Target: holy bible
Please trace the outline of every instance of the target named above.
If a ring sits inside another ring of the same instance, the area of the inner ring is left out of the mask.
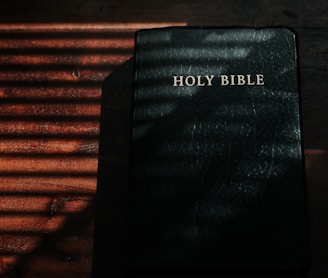
[[[135,55],[131,158],[131,168],[128,199],[128,246],[126,266],[128,273],[174,274],[179,273],[296,273],[303,271],[308,265],[308,233],[305,177],[302,153],[295,34],[287,28],[209,28],[175,27],[137,31],[135,43]]]

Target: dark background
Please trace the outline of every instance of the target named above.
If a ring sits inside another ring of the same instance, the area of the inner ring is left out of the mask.
[[[109,189],[108,201],[115,199],[114,194],[123,194],[127,179],[128,145],[129,122],[126,118],[130,110],[129,98],[130,66],[128,61],[133,55],[134,32],[139,29],[177,25],[232,26],[286,26],[294,29],[298,34],[303,133],[311,233],[312,264],[309,277],[328,277],[328,224],[326,217],[328,210],[328,96],[327,87],[328,5],[326,0],[284,1],[280,0],[192,1],[183,0],[135,1],[123,0],[69,1],[39,1],[9,1],[1,3],[0,14],[0,225],[0,277],[91,277],[95,213],[108,224],[102,224],[104,233],[110,230],[114,235],[122,224],[120,206],[115,207],[116,211],[99,211],[108,198],[103,194],[96,196],[98,159],[108,159],[99,155],[99,141],[105,139],[109,142],[111,158],[108,165],[108,171],[115,169],[115,175],[108,177],[117,185],[121,184],[117,192]],[[107,108],[114,127],[107,134],[100,132],[100,106]],[[101,99],[104,82],[114,88],[110,97]],[[108,268],[116,261],[104,255]],[[96,239],[102,233],[98,227]]]

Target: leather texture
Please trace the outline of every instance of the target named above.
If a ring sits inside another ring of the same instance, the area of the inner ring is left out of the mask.
[[[306,201],[301,140],[295,34],[289,30],[282,28],[189,28],[180,27],[138,31],[136,35],[135,76],[135,86],[133,98],[133,130],[128,210],[129,216],[129,248],[127,264],[128,271],[163,273],[239,271],[298,271],[303,269],[308,263]],[[264,74],[264,85],[220,86],[220,75],[247,75]],[[212,86],[173,86],[173,75],[190,76],[214,75]]]

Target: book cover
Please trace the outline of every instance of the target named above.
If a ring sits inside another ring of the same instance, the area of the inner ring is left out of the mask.
[[[129,231],[127,267],[130,273],[177,273],[282,272],[301,272],[308,264],[308,234],[306,196],[301,138],[295,33],[286,28],[226,28],[178,27],[172,28],[141,30],[136,33],[133,105],[131,167],[128,201],[128,213]]]

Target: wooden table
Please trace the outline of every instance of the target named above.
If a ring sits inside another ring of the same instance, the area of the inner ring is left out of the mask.
[[[106,240],[107,234],[114,236],[120,231],[123,202],[119,202],[115,195],[124,196],[127,180],[129,113],[128,83],[134,44],[134,33],[137,29],[178,25],[231,26],[288,26],[298,32],[304,149],[307,177],[312,255],[311,278],[328,276],[328,151],[328,5],[326,0],[285,1],[281,0],[195,1],[182,0],[134,1],[125,0],[69,1],[37,1],[9,1],[1,6],[0,13],[0,226],[0,276],[32,278],[41,277],[92,277],[93,239]],[[118,189],[104,188],[100,178],[101,189],[96,197],[98,161],[101,173],[109,171],[104,177],[122,186]],[[116,262],[95,254],[95,265],[99,270],[106,262],[109,269]],[[102,120],[108,119],[112,127],[100,133],[100,115],[101,107],[111,112],[103,114]],[[111,98],[102,98],[102,86],[113,86],[116,90]],[[99,157],[99,143],[107,141],[116,148],[109,150],[104,145]],[[119,242],[113,248],[118,252],[117,259],[121,255]],[[99,220],[94,234],[95,211]],[[109,169],[101,168],[105,160]],[[114,205],[106,206],[112,200]],[[109,174],[114,168],[115,174]]]

